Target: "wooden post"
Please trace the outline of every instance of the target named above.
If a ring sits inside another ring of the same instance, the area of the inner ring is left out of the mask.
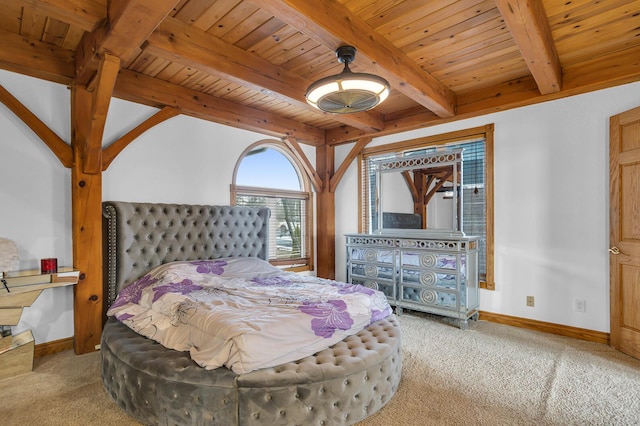
[[[74,347],[76,355],[95,351],[100,342],[103,316],[102,263],[102,215],[101,211],[102,195],[102,174],[100,168],[93,174],[85,173],[85,161],[89,143],[100,143],[100,141],[89,141],[89,134],[91,127],[92,94],[85,89],[74,84],[71,92],[72,145],[74,161],[72,169],[72,220],[73,242],[73,266],[80,271],[78,283],[74,289]],[[92,150],[99,155],[100,150]]]
[[[321,191],[317,193],[317,234],[316,238],[317,246],[317,264],[316,268],[317,276],[322,278],[335,279],[335,194],[330,189],[329,183],[334,173],[334,147],[329,145],[322,145],[317,147],[316,152],[316,170],[321,177],[324,184]]]

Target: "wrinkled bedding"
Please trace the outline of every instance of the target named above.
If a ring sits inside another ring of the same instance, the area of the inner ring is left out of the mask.
[[[239,374],[302,359],[334,344],[392,313],[384,293],[359,285],[354,285],[283,271],[258,258],[226,258],[222,259],[170,263],[157,267],[121,291],[108,313],[140,334],[152,339],[171,349],[188,352],[196,363],[209,370],[224,366]]]

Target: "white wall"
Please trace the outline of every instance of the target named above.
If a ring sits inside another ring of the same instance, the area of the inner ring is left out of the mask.
[[[496,291],[481,291],[481,310],[602,331],[609,331],[608,267],[608,117],[640,105],[640,82],[616,88],[378,139],[372,143],[381,144],[495,123],[495,255]],[[151,129],[123,151],[103,175],[103,200],[114,200],[225,204],[229,202],[229,184],[237,156],[251,143],[269,137],[179,115]],[[71,265],[72,255],[70,173],[32,132],[0,103],[0,168],[1,196],[0,236],[17,242],[21,257],[20,269],[36,269],[41,257],[58,257],[60,265]],[[0,70],[0,83],[66,141],[70,140],[69,92],[66,87]],[[27,308],[14,332],[32,328],[37,344],[73,336],[72,288],[45,290],[32,307]],[[345,278],[344,233],[357,232],[357,168],[354,161],[336,192],[337,275],[340,280]],[[154,109],[114,99],[110,107],[104,139],[107,145],[153,113]],[[573,299],[577,297],[586,299],[586,313],[573,312]],[[336,167],[340,164],[351,146],[345,145],[336,148]],[[525,306],[526,295],[536,296],[536,307]],[[303,145],[311,162],[315,163],[315,149]]]
[[[0,102],[0,209],[0,236],[16,241],[21,259],[19,269],[39,269],[39,258],[57,257],[59,266],[72,265],[71,214],[71,171],[65,168],[39,138]],[[70,106],[68,101],[69,93],[65,86],[54,84],[44,84],[36,80],[0,70],[0,84],[10,92],[64,140],[70,140]],[[37,343],[73,336],[73,291],[71,287],[45,290],[30,308],[25,308],[19,325],[13,329],[15,333],[32,328]]]
[[[495,291],[481,290],[481,310],[605,332],[609,332],[609,238],[608,223],[609,117],[640,105],[640,82],[610,89],[405,133],[375,139],[370,146],[390,143],[495,123],[494,183],[495,193]],[[354,161],[336,191],[336,254],[336,274],[338,279],[345,279],[345,261],[344,234],[357,232],[357,167]],[[336,165],[340,165],[352,145],[344,145],[336,148]],[[586,313],[574,312],[574,298],[586,299]],[[527,295],[535,296],[535,308],[525,306]]]
[[[127,147],[113,162],[103,175],[103,200],[214,204],[230,204],[230,186],[236,161],[245,148],[258,140],[271,139],[267,136],[180,115],[170,119],[151,129]],[[120,100],[114,99],[110,107],[104,139],[107,145],[153,113],[155,109]],[[136,117],[131,124],[127,123],[131,117]]]

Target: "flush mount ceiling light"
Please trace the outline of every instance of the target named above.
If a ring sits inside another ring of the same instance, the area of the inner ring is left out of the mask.
[[[340,63],[344,63],[344,70],[339,74],[323,78],[311,84],[307,90],[306,97],[308,103],[322,111],[341,114],[370,110],[385,100],[389,93],[389,83],[383,78],[375,75],[364,73],[355,73],[350,70],[348,65],[354,60],[356,52],[355,46],[341,46],[335,51]]]

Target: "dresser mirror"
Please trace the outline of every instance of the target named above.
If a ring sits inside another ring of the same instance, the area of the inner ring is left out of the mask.
[[[492,262],[488,262],[493,256],[493,193],[492,189],[493,163],[493,126],[489,125],[463,132],[458,132],[370,147],[363,150],[359,161],[360,185],[359,234],[414,240],[419,239],[467,239],[471,236],[477,237],[479,277],[484,281],[491,271]]]
[[[371,198],[370,207],[370,233],[395,233],[423,231],[430,233],[457,235],[464,235],[462,221],[463,191],[460,190],[462,179],[463,148],[425,153],[405,153],[372,159],[370,165],[369,193]]]

